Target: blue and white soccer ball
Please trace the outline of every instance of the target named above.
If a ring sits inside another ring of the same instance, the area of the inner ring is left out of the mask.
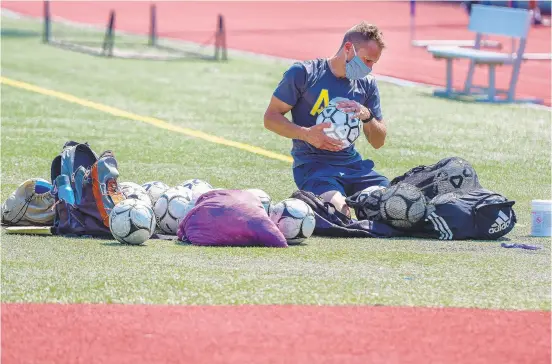
[[[170,188],[164,192],[154,205],[154,211],[158,226],[165,234],[175,235],[177,232],[179,223],[194,206],[191,201],[192,197],[190,190],[181,186],[178,186]]]
[[[380,214],[380,203],[383,192],[387,189],[383,186],[371,186],[366,188],[359,193],[356,198],[356,202],[363,205],[361,206],[363,207],[355,208],[356,217],[360,220],[376,219]]]
[[[153,206],[155,204],[161,195],[170,188],[169,186],[162,182],[158,181],[151,181],[143,184],[142,186],[151,200]]]
[[[135,245],[141,245],[151,237],[155,230],[156,224],[154,213],[150,205],[138,199],[130,198],[119,202],[112,210],[109,217],[109,224],[110,230],[114,238],[121,243]]]
[[[270,196],[264,191],[260,189],[248,189],[245,191],[247,191],[258,197],[266,212],[269,216],[271,211],[272,205],[272,200]]]
[[[316,222],[314,213],[311,207],[303,201],[295,198],[288,198],[274,205],[271,211],[270,216],[271,220],[275,223],[286,239],[289,244],[298,244],[303,242],[313,234]]]
[[[336,105],[337,100],[333,100],[318,116],[316,121],[316,125],[328,122],[332,123],[330,127],[324,129],[325,134],[331,138],[336,139],[341,141],[345,147],[347,147],[355,143],[360,135],[363,125],[359,118],[352,118],[352,114],[345,113],[337,108]]]
[[[194,204],[201,195],[209,191],[213,190],[213,186],[211,186],[208,182],[198,179],[188,179],[179,185],[191,191],[191,200]]]

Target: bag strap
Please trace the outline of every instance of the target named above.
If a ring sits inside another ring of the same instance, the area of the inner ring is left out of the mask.
[[[506,206],[510,207],[514,205],[515,204],[515,200],[509,200],[505,197],[502,195],[498,193],[490,193],[479,201],[477,203],[474,207],[475,212],[476,211],[480,209],[490,205],[497,206]],[[502,201],[500,201],[489,203],[485,203],[490,199],[495,198],[498,197],[502,199]]]
[[[90,170],[90,173],[92,181],[92,189],[97,208],[105,226],[109,228],[109,214],[114,206],[125,199],[125,198],[118,186],[116,179],[119,174],[117,168],[117,163],[112,152],[110,151],[105,151],[100,157],[98,161],[94,164]]]
[[[432,166],[420,165],[418,166],[413,168],[409,170],[402,175],[396,177],[391,180],[389,185],[392,186],[401,182],[408,177],[412,175],[423,171],[427,169]]]
[[[349,217],[339,211],[335,209],[335,207],[332,203],[323,201],[323,199],[313,193],[309,191],[297,190],[291,196],[292,198],[296,198],[301,200],[308,204],[319,217],[336,225],[340,226],[344,226],[348,224],[352,221]]]
[[[81,143],[74,141],[67,141],[63,146],[61,151],[59,155],[56,156],[52,162],[51,167],[51,182],[54,183],[56,178],[62,173],[62,155],[66,149],[72,148],[80,144],[82,144]],[[87,142],[83,143],[83,144],[88,146]]]

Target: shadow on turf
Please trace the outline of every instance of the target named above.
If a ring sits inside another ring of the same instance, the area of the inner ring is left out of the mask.
[[[33,31],[17,29],[13,28],[2,28],[0,31],[1,38],[28,38],[37,37],[41,36],[41,34],[37,32]]]
[[[505,236],[495,240],[441,240],[420,238],[404,237],[397,237],[390,239],[393,241],[401,241],[425,243],[429,242],[433,244],[444,246],[444,244],[452,244],[453,247],[455,243],[472,243],[474,250],[480,250],[483,245],[490,244],[496,245],[496,248],[501,248],[501,243],[508,243],[513,241],[509,238]],[[172,239],[158,239],[161,240],[173,240],[175,245],[182,246],[191,247],[195,246],[209,248],[226,248],[230,247],[235,248],[267,248],[267,247],[258,245],[252,246],[227,246],[221,245],[203,246],[195,245],[189,242]],[[131,246],[136,247],[147,247],[148,243],[139,245],[123,244],[117,241],[108,241],[106,242],[102,242],[101,245],[113,247],[127,247]],[[306,243],[301,243],[299,244],[289,244],[288,248],[301,247],[307,247],[310,245]],[[458,251],[466,251],[466,246],[462,244],[462,248],[460,245]],[[361,240],[366,238],[359,238],[357,239],[353,238],[350,240]],[[533,236],[524,236],[521,238],[530,238]]]
[[[254,248],[271,248],[269,247],[257,245],[245,246],[229,246],[219,245],[205,246],[201,246],[197,245],[198,247],[213,248],[245,248],[249,249]],[[197,246],[189,242],[179,241],[181,240],[176,240],[174,245],[185,246]],[[309,245],[305,243],[302,243],[298,244],[290,244],[287,246],[291,248],[296,247],[307,246]]]
[[[502,107],[515,105],[515,103],[499,103],[483,102],[476,97],[478,96],[472,95],[458,95],[448,98],[436,96],[433,94],[433,90],[429,91],[417,91],[416,94],[418,96],[433,100],[442,100],[464,104],[474,105]]]
[[[105,51],[103,42],[95,42],[72,40],[60,40],[54,39],[49,41],[49,45],[62,49],[101,58],[110,59],[135,60],[166,62],[176,62],[181,61],[185,62],[198,63],[202,62],[211,63],[224,63],[226,60],[215,58],[215,55],[208,55],[198,52],[168,47],[159,45],[155,46],[148,46],[144,44],[135,43],[115,42],[113,52]],[[156,50],[169,52],[165,54],[148,54],[146,51]],[[137,46],[141,48],[132,48]]]
[[[110,242],[105,242],[101,243],[101,245],[115,247],[147,247],[147,244],[134,245],[132,244],[123,244],[119,242],[115,241],[108,241]]]
[[[264,28],[232,29],[227,33],[234,37],[239,36],[260,35],[269,35],[290,34],[294,35],[298,33],[337,33],[342,34],[343,30],[343,27],[334,27],[330,26],[318,27],[298,27],[279,28]],[[190,35],[203,35],[208,36],[212,32],[203,30],[194,31],[186,30],[188,31],[161,32],[157,33],[160,38],[185,38]],[[422,24],[416,25],[416,29],[465,29],[465,23],[460,23],[442,22],[444,23],[430,24]],[[400,25],[387,25],[385,29],[397,31],[410,31],[410,25]]]
[[[127,244],[123,244],[119,242],[115,241],[109,241],[107,242],[102,242],[101,245],[109,247],[115,247],[119,248],[126,247],[147,247],[148,245],[147,243],[138,245]],[[226,248],[230,247],[235,248],[269,248],[264,246],[239,246],[241,247],[233,246],[222,246],[214,245],[212,246],[199,246],[197,247],[214,248]],[[182,246],[196,246],[191,243],[175,240],[175,245]],[[290,248],[295,247],[308,246],[308,244],[303,243],[301,244],[293,244],[289,245]]]

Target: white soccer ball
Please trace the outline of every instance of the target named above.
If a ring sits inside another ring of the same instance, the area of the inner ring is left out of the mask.
[[[170,188],[164,192],[154,205],[154,211],[158,226],[165,233],[173,235],[177,234],[179,221],[186,216],[193,206],[190,207],[192,198],[190,190],[180,186]]]
[[[272,206],[272,200],[270,196],[264,191],[260,189],[249,189],[245,190],[247,191],[259,198],[265,210],[270,217],[270,213]]]
[[[122,243],[134,245],[138,245],[142,244],[150,238],[155,231],[156,223],[154,213],[150,205],[138,199],[131,198],[124,200],[116,205],[112,210],[109,217],[109,224],[110,230],[115,239]]]
[[[314,213],[311,207],[303,201],[295,198],[288,198],[274,205],[271,211],[270,216],[271,220],[275,223],[286,239],[289,244],[299,244],[308,238],[313,234],[316,222]]]
[[[152,206],[153,206],[151,199],[148,195],[146,190],[141,186],[133,182],[120,182],[119,186],[123,194],[127,199],[131,198],[140,200]]]
[[[191,194],[191,200],[195,203],[200,196],[205,193],[209,191],[213,190],[213,186],[211,186],[208,182],[198,179],[191,179],[183,182],[179,185],[190,190]]]
[[[317,116],[316,125],[328,122],[332,123],[330,127],[324,129],[325,134],[330,137],[341,141],[345,147],[352,145],[359,138],[362,128],[362,122],[357,118],[352,118],[352,115],[339,110],[332,102]]]
[[[158,181],[151,181],[143,184],[142,186],[145,190],[150,198],[153,205],[154,205],[162,194],[170,188],[169,186],[162,182]]]
[[[361,191],[356,198],[356,202],[361,203],[362,207],[356,209],[355,211],[358,219],[363,220],[372,219],[380,214],[380,202],[382,194],[386,189],[384,186],[370,186]]]

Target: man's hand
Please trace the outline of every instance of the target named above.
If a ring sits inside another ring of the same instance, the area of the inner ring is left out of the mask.
[[[336,139],[334,139],[326,135],[323,129],[331,127],[331,122],[326,122],[314,126],[307,129],[304,140],[319,149],[322,149],[330,151],[337,151],[341,150],[345,147],[342,142]]]
[[[376,149],[381,148],[384,144],[387,132],[387,129],[384,121],[373,118],[371,122],[363,124],[363,131],[369,143]],[[358,118],[361,120],[366,120],[370,118],[371,114],[370,110],[356,101],[348,100],[346,101],[340,101],[336,103],[336,107],[340,110],[347,113],[351,113],[354,118]]]
[[[358,118],[362,120],[368,119],[371,115],[369,109],[357,102],[352,100],[347,101],[341,101],[336,104],[336,107],[340,110],[346,113],[352,113],[354,118]]]

